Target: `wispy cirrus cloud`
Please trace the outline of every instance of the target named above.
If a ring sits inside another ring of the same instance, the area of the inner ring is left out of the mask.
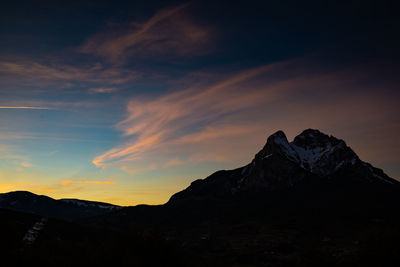
[[[190,3],[158,10],[153,16],[142,22],[133,21],[126,25],[115,25],[111,29],[92,35],[81,45],[76,49],[71,49],[54,57],[45,57],[38,59],[33,56],[29,57],[18,55],[9,55],[0,57],[0,85],[8,91],[10,87],[25,90],[21,87],[27,87],[30,93],[35,92],[43,93],[56,91],[61,89],[76,88],[82,89],[91,94],[107,94],[114,93],[126,87],[139,78],[149,73],[137,62],[143,59],[155,58],[159,61],[163,55],[169,59],[189,55],[201,55],[208,51],[211,32],[209,28],[196,24],[187,11]],[[125,65],[131,58],[136,62],[134,67]],[[73,58],[80,64],[69,64],[69,58]],[[91,54],[97,57],[88,57],[83,54]]]
[[[9,165],[16,167],[22,167],[26,168],[35,166],[31,163],[31,159],[27,156],[21,154],[21,151],[12,146],[0,143],[0,160],[4,160],[8,162]],[[0,136],[0,141],[3,139],[1,134]]]
[[[142,22],[132,22],[128,25],[124,25],[124,30],[114,28],[107,32],[98,33],[92,36],[81,46],[79,50],[84,53],[93,54],[102,57],[115,64],[119,64],[124,63],[130,56],[141,57],[153,57],[156,55],[167,55],[181,56],[206,53],[205,47],[211,37],[211,29],[196,24],[187,14],[187,9],[190,4],[183,4],[178,6],[165,8],[158,11],[146,21]]]
[[[368,70],[353,71],[354,69],[335,70],[305,69],[303,63],[294,60],[262,66],[225,76],[221,79],[218,75],[208,75],[208,82],[198,82],[186,89],[168,93],[156,98],[134,98],[127,104],[127,117],[116,126],[129,141],[94,158],[92,162],[97,166],[103,167],[114,166],[133,174],[139,172],[191,163],[207,162],[228,162],[246,160],[262,145],[268,135],[277,130],[282,129],[291,137],[303,130],[311,127],[320,129],[351,141],[362,155],[367,155],[368,148],[351,138],[357,134],[351,129],[364,130],[364,136],[369,136],[370,144],[374,132],[372,125],[380,125],[379,121],[388,128],[399,128],[400,123],[395,114],[399,112],[396,104],[378,89],[390,85],[382,83],[373,87],[364,87],[370,76]],[[400,147],[393,134],[390,139]],[[395,152],[391,151],[387,157],[395,157]]]
[[[244,94],[242,83],[250,79],[284,66],[286,63],[278,63],[272,66],[264,66],[243,72],[216,83],[206,88],[200,86],[168,94],[157,99],[139,99],[130,101],[127,108],[128,112],[128,117],[117,125],[125,136],[137,136],[134,142],[113,149],[95,158],[92,162],[99,167],[107,162],[120,159],[127,161],[142,160],[145,153],[157,151],[166,151],[168,146],[174,146],[173,152],[178,153],[178,146],[183,146],[194,141],[204,141],[246,134],[258,128],[253,125],[244,124],[241,128],[224,123],[224,120],[233,114],[249,108],[249,104],[256,106],[268,100],[273,100],[276,95],[273,91],[247,90],[248,94]],[[162,165],[169,165],[184,162],[179,158],[170,158],[165,162],[158,162]],[[194,154],[189,157],[193,160],[206,157],[203,150],[198,149],[201,155]],[[221,155],[211,157],[208,155],[210,160],[220,160],[225,157]],[[140,168],[152,169],[157,167],[153,165]],[[123,170],[128,170],[127,166],[123,166]],[[222,123],[217,127],[218,122]]]
[[[140,74],[136,71],[115,67],[106,67],[100,63],[88,64],[84,66],[74,66],[57,63],[41,62],[31,59],[17,59],[8,61],[0,60],[0,75],[2,75],[1,84],[35,86],[43,88],[51,86],[58,88],[67,88],[75,86],[93,87],[100,84],[103,88],[110,88],[130,82],[137,78]],[[107,85],[111,87],[103,87]]]

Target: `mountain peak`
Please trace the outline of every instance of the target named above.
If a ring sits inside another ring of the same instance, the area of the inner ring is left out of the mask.
[[[269,157],[278,155],[285,158],[290,161],[295,163],[304,169],[318,175],[326,176],[336,171],[343,166],[352,165],[359,161],[358,157],[350,147],[348,147],[344,141],[328,135],[316,129],[306,129],[294,138],[292,142],[288,141],[284,132],[282,131],[277,131],[268,138],[265,146],[256,156],[257,159],[265,159]]]
[[[287,139],[286,135],[285,134],[282,130],[278,130],[278,131],[271,135],[268,139]]]
[[[287,151],[290,150],[290,146],[286,136],[284,132],[280,130],[268,137],[267,142],[263,149],[259,152],[257,157],[262,157],[264,158],[270,156],[270,155],[279,154],[287,155]]]
[[[317,129],[316,129],[309,128],[304,130],[297,136],[307,136],[311,137],[320,136],[328,136]]]
[[[306,129],[308,130],[305,130],[300,134],[294,138],[293,144],[299,147],[301,147],[305,149],[314,149],[318,147],[325,147],[329,146],[333,147],[340,144],[343,146],[346,146],[345,142],[332,136],[328,136],[327,134],[323,133],[318,130],[310,129]]]

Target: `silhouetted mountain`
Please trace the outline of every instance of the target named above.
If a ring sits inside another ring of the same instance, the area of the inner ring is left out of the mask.
[[[386,175],[382,170],[375,168],[371,165],[362,161],[344,141],[325,134],[317,130],[308,129],[295,137],[294,141],[289,143],[284,133],[279,131],[269,137],[266,144],[262,150],[256,154],[252,162],[245,166],[234,170],[217,172],[203,180],[196,180],[186,189],[172,196],[169,202],[174,203],[181,199],[205,197],[228,198],[243,194],[251,194],[289,188],[298,184],[311,183],[331,183],[346,177],[345,183],[360,183],[359,185],[366,185],[384,187],[391,185],[398,188],[400,183]]]
[[[251,163],[237,169],[219,171],[204,179],[194,181],[188,188],[175,194],[165,205],[128,207],[94,219],[89,219],[87,223],[123,231],[133,228],[145,232],[152,228],[161,229],[166,239],[188,253],[194,253],[203,259],[222,266],[240,264],[271,266],[395,266],[400,260],[397,256],[400,251],[400,216],[397,211],[400,207],[400,183],[386,175],[383,171],[363,162],[343,140],[310,129],[304,131],[289,143],[284,133],[279,131],[269,137],[263,149],[257,153]]]
[[[107,203],[70,199],[64,199],[56,200],[46,196],[33,194],[33,193],[25,191],[17,191],[1,194],[0,195],[0,208],[3,208],[28,213],[37,214],[43,216],[57,218],[67,220],[73,220],[86,218],[107,213],[121,208],[121,207]]]

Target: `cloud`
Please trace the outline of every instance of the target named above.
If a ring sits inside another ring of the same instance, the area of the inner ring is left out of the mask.
[[[30,164],[30,158],[26,156],[22,155],[19,154],[20,151],[15,149],[15,148],[8,145],[0,144],[0,161],[1,159],[5,160],[10,164],[17,166],[26,168],[34,166],[31,162]],[[0,140],[2,140],[4,136],[0,135]],[[17,170],[22,171],[23,171],[21,168],[17,168]]]
[[[114,87],[104,88],[106,87],[100,87],[96,88],[90,88],[89,91],[91,93],[112,93],[118,91],[118,88]]]
[[[41,110],[48,110],[51,108],[45,107],[39,107],[23,106],[0,106],[0,109],[24,109]]]
[[[44,191],[48,192],[52,191],[56,191],[58,189],[52,188],[37,188],[36,190],[40,191]]]
[[[22,162],[19,164],[23,167],[31,167],[34,165],[28,162]]]
[[[134,80],[140,75],[138,72],[121,68],[109,66],[107,67],[100,63],[88,64],[84,64],[81,66],[75,66],[49,62],[41,62],[31,59],[19,59],[5,60],[0,60],[0,70],[1,84],[32,86],[37,86],[42,88],[51,86],[60,89],[81,86],[86,87],[90,86],[93,88],[112,88],[123,85]],[[94,87],[97,85],[101,85],[101,87]]]
[[[92,35],[77,49],[68,50],[66,55],[63,51],[60,56],[39,58],[16,55],[4,56],[0,58],[0,94],[4,89],[9,93],[10,87],[19,91],[25,90],[30,93],[46,93],[58,90],[83,88],[90,94],[113,93],[126,87],[139,78],[146,74],[144,70],[147,68],[149,58],[155,58],[158,62],[162,57],[175,58],[185,56],[201,55],[208,52],[208,44],[211,37],[210,29],[197,25],[187,13],[189,3],[178,6],[162,9],[143,22],[132,22],[127,25],[118,25],[106,31]],[[135,67],[121,67],[125,62],[133,56],[135,57]],[[146,59],[146,63],[140,66],[139,59]],[[152,69],[151,73],[147,72],[148,76],[157,76]],[[70,64],[71,59],[80,64]],[[97,57],[88,57],[84,54],[91,54]]]
[[[114,28],[107,32],[99,33],[92,36],[80,47],[80,52],[96,55],[102,57],[115,64],[119,64],[123,62],[131,56],[140,57],[147,57],[157,55],[168,55],[181,56],[197,54],[201,54],[205,52],[205,46],[208,42],[210,38],[210,30],[193,22],[193,21],[187,14],[187,8],[189,4],[183,4],[178,6],[162,9],[157,12],[147,20],[141,23],[136,22],[132,22],[123,30]],[[123,24],[119,26],[123,29]]]
[[[115,182],[111,181],[86,181],[68,180],[62,180],[61,184],[66,187],[71,185],[72,184],[97,184],[106,185],[115,184]]]
[[[317,128],[352,142],[362,155],[367,155],[368,147],[359,145],[355,137],[356,131],[363,131],[363,135],[368,137],[370,145],[377,141],[371,140],[375,125],[382,125],[387,131],[396,132],[400,126],[398,117],[399,109],[395,101],[382,91],[382,87],[387,89],[391,84],[367,82],[371,77],[369,70],[354,71],[354,69],[329,70],[310,67],[298,60],[271,64],[233,74],[208,75],[207,81],[193,83],[191,87],[162,95],[157,98],[133,98],[127,105],[127,117],[116,126],[129,141],[111,149],[95,157],[92,162],[97,166],[105,168],[110,166],[118,167],[131,174],[155,169],[202,162],[246,162],[264,143],[267,136],[277,130],[282,129],[291,137],[306,128]],[[389,139],[399,148],[398,138],[391,134]],[[389,157],[395,157],[393,150]],[[189,79],[183,84],[191,84]],[[365,84],[375,84],[366,88]]]
[[[235,128],[230,125],[226,126],[222,124],[218,128],[214,124],[224,118],[249,107],[249,105],[256,105],[273,100],[275,96],[273,91],[247,90],[247,94],[243,94],[243,88],[239,85],[243,82],[284,65],[279,63],[273,66],[264,66],[243,72],[216,83],[207,88],[198,87],[172,93],[154,100],[150,99],[139,99],[130,101],[127,108],[129,117],[116,126],[122,130],[125,136],[137,136],[134,142],[111,150],[97,157],[92,162],[99,167],[106,161],[123,158],[130,160],[141,157],[142,152],[153,150],[161,144],[165,146],[169,144],[181,144],[190,142],[189,138],[198,139],[215,139],[222,136],[231,135],[246,134],[255,128],[246,125],[241,129]],[[211,133],[211,124],[217,130]],[[192,133],[186,129],[192,129]]]

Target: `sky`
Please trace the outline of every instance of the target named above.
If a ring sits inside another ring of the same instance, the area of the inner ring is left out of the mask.
[[[206,177],[217,170],[236,168],[247,164],[264,145],[268,136],[282,129],[291,140],[304,129],[314,128],[344,140],[364,160],[383,170],[391,177],[400,180],[400,109],[399,18],[395,8],[385,1],[233,1],[97,1],[5,1],[0,11],[0,192],[26,190],[56,198],[78,198],[126,205],[166,203],[172,194],[186,188],[194,180]]]

